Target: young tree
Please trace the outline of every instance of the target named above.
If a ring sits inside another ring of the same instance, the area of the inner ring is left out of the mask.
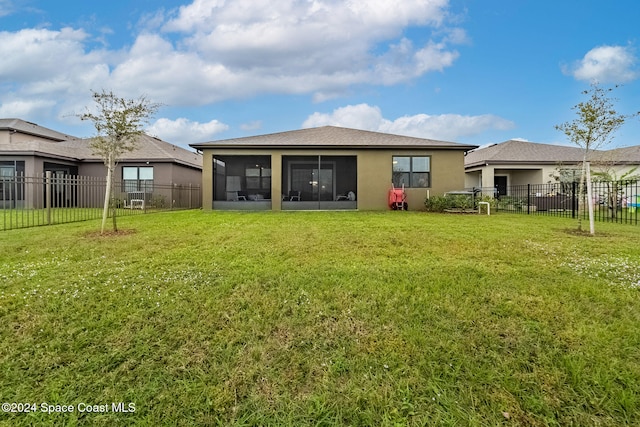
[[[589,162],[592,151],[597,150],[611,142],[615,133],[624,123],[627,119],[640,113],[628,115],[620,114],[613,107],[614,100],[607,95],[614,89],[601,87],[596,83],[592,83],[591,88],[582,92],[589,97],[587,101],[581,102],[571,108],[576,111],[577,117],[572,121],[555,126],[556,129],[563,132],[571,142],[581,147],[584,151],[579,191],[579,200],[583,200],[585,183],[587,181],[587,197],[590,225],[590,233],[594,235],[593,200],[591,193],[590,172]],[[580,216],[579,217],[578,229],[582,228]]]
[[[94,154],[101,156],[107,169],[106,187],[101,228],[101,233],[104,233],[110,204],[112,208],[113,231],[117,231],[116,216],[116,207],[113,201],[113,182],[115,169],[118,161],[125,152],[134,150],[139,136],[143,134],[143,127],[160,106],[160,104],[152,103],[144,97],[133,100],[118,97],[112,92],[103,90],[99,92],[92,92],[93,99],[96,104],[96,112],[91,112],[88,108],[85,113],[78,115],[81,120],[88,120],[92,122],[96,131],[96,135],[92,140],[90,144]]]

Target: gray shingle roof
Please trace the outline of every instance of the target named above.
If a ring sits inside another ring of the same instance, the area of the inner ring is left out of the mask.
[[[25,134],[28,134],[38,136],[56,141],[61,141],[71,139],[75,139],[76,137],[64,134],[38,125],[24,120],[13,118],[9,118],[5,119],[0,119],[0,130],[8,130],[10,131],[15,130]]]
[[[138,138],[136,149],[130,152],[126,152],[121,156],[121,160],[134,161],[175,162],[192,167],[202,168],[203,161],[202,155],[167,142],[144,134]],[[82,160],[89,161],[96,160],[96,156],[92,153],[89,144],[91,139],[80,140],[84,146],[87,154]]]
[[[70,139],[58,141],[48,141],[35,139],[24,141],[12,141],[11,146],[7,143],[0,143],[0,153],[10,153],[16,155],[36,155],[73,161],[102,162],[102,159],[94,155],[89,145],[92,139]],[[124,153],[120,160],[135,161],[174,162],[190,167],[202,169],[202,155],[147,135],[141,135],[134,151]]]
[[[474,145],[467,145],[458,143],[382,133],[331,126],[320,127],[247,137],[192,144],[190,146],[198,149],[223,148],[237,147],[242,148],[274,148],[278,147],[297,148],[429,148],[463,150],[468,150],[478,147]]]
[[[74,140],[59,142],[51,142],[40,140],[30,140],[28,141],[12,141],[11,144],[7,143],[0,143],[0,154],[6,154],[28,156],[33,156],[33,155],[71,161],[80,161],[81,147],[72,148],[69,143],[70,142],[79,140]]]
[[[621,163],[625,163],[640,164],[640,145],[615,149],[610,151],[607,153],[611,153],[612,157]]]
[[[564,146],[538,143],[516,140],[510,140],[505,142],[478,149],[468,152],[465,158],[465,168],[490,164],[534,163],[537,164],[552,164],[560,162],[569,163],[575,163],[582,162],[584,153],[582,149],[577,147]]]

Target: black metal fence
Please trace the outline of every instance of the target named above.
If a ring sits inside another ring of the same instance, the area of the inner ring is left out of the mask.
[[[30,177],[20,176],[0,176],[0,230],[5,230],[89,220],[101,218],[106,188],[106,180],[102,178],[69,175],[57,176],[48,173],[41,176]],[[201,186],[173,184],[153,184],[144,186],[138,191],[125,191],[131,187],[122,183],[115,183],[113,205],[118,216],[124,216],[169,210],[201,208],[202,204]]]
[[[498,194],[494,188],[486,189],[474,189],[475,199],[482,196],[495,199],[496,206],[499,211],[527,214],[563,216],[573,218],[583,218],[588,219],[587,190],[585,185],[582,200],[579,200],[579,182],[566,183],[517,185],[507,187],[506,194]],[[639,225],[640,221],[640,183],[636,181],[603,181],[591,183],[594,209],[594,220],[601,222],[612,222]]]

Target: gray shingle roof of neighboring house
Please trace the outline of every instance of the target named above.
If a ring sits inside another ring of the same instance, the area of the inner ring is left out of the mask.
[[[5,143],[0,143],[0,153],[9,153],[17,155],[35,155],[73,161],[96,162],[102,162],[101,158],[93,154],[90,144],[91,138],[83,139],[62,134],[34,124],[17,119],[0,119],[0,130],[16,130],[20,132],[49,139],[50,141],[39,139],[20,141],[12,141],[11,144]],[[147,135],[140,135],[135,151],[123,153],[120,160],[134,161],[173,162],[198,169],[202,169],[202,156],[199,154]]]
[[[608,153],[611,153],[612,157],[617,161],[621,163],[627,163],[636,164],[640,165],[640,145],[635,145],[637,146],[626,147],[609,150]]]
[[[130,152],[126,152],[121,156],[120,160],[135,161],[174,162],[188,166],[202,168],[203,161],[202,155],[148,135],[144,134],[138,138],[136,149]],[[96,157],[91,151],[89,145],[90,139],[79,140],[85,148],[87,155],[82,159],[85,161],[102,161],[102,159]],[[75,144],[77,141],[69,141]]]
[[[30,141],[22,141],[18,142],[14,141],[10,143],[0,143],[0,154],[6,154],[26,156],[38,156],[70,161],[79,161],[78,149],[73,149],[69,146],[68,141],[62,142],[50,142],[39,140],[32,140]]]
[[[56,141],[60,141],[72,139],[76,139],[77,137],[72,136],[55,131],[24,120],[13,118],[9,118],[5,119],[0,119],[0,130],[8,130],[10,131],[15,130],[25,134],[28,134],[38,136]]]
[[[492,165],[525,163],[542,164],[571,163],[579,163],[583,161],[584,152],[582,148],[514,140],[510,140],[505,142],[481,148],[468,152],[465,157],[465,169],[481,166]],[[640,145],[637,146],[595,151],[590,156],[592,161],[612,162],[618,164],[640,164]]]
[[[372,149],[381,148],[425,148],[463,150],[468,150],[478,147],[474,145],[467,145],[458,143],[405,136],[353,129],[331,126],[304,129],[263,135],[192,144],[190,146],[198,149],[239,147],[246,148],[280,148],[284,147],[299,148],[368,148]]]
[[[468,152],[465,158],[465,168],[495,164],[531,163],[540,164],[552,164],[560,162],[574,163],[583,161],[584,152],[581,148],[548,144],[535,143],[517,140],[510,140],[505,142],[478,149]]]

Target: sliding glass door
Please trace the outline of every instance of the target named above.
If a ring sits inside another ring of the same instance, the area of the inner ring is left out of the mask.
[[[291,170],[290,191],[296,192],[300,192],[300,201],[322,201],[333,200],[334,196],[334,169],[332,164],[321,164],[320,169],[316,166],[303,163],[291,163]]]
[[[355,195],[357,185],[356,156],[317,156],[283,156],[282,188],[283,192],[283,209],[305,210],[322,209],[355,209],[357,205]]]

